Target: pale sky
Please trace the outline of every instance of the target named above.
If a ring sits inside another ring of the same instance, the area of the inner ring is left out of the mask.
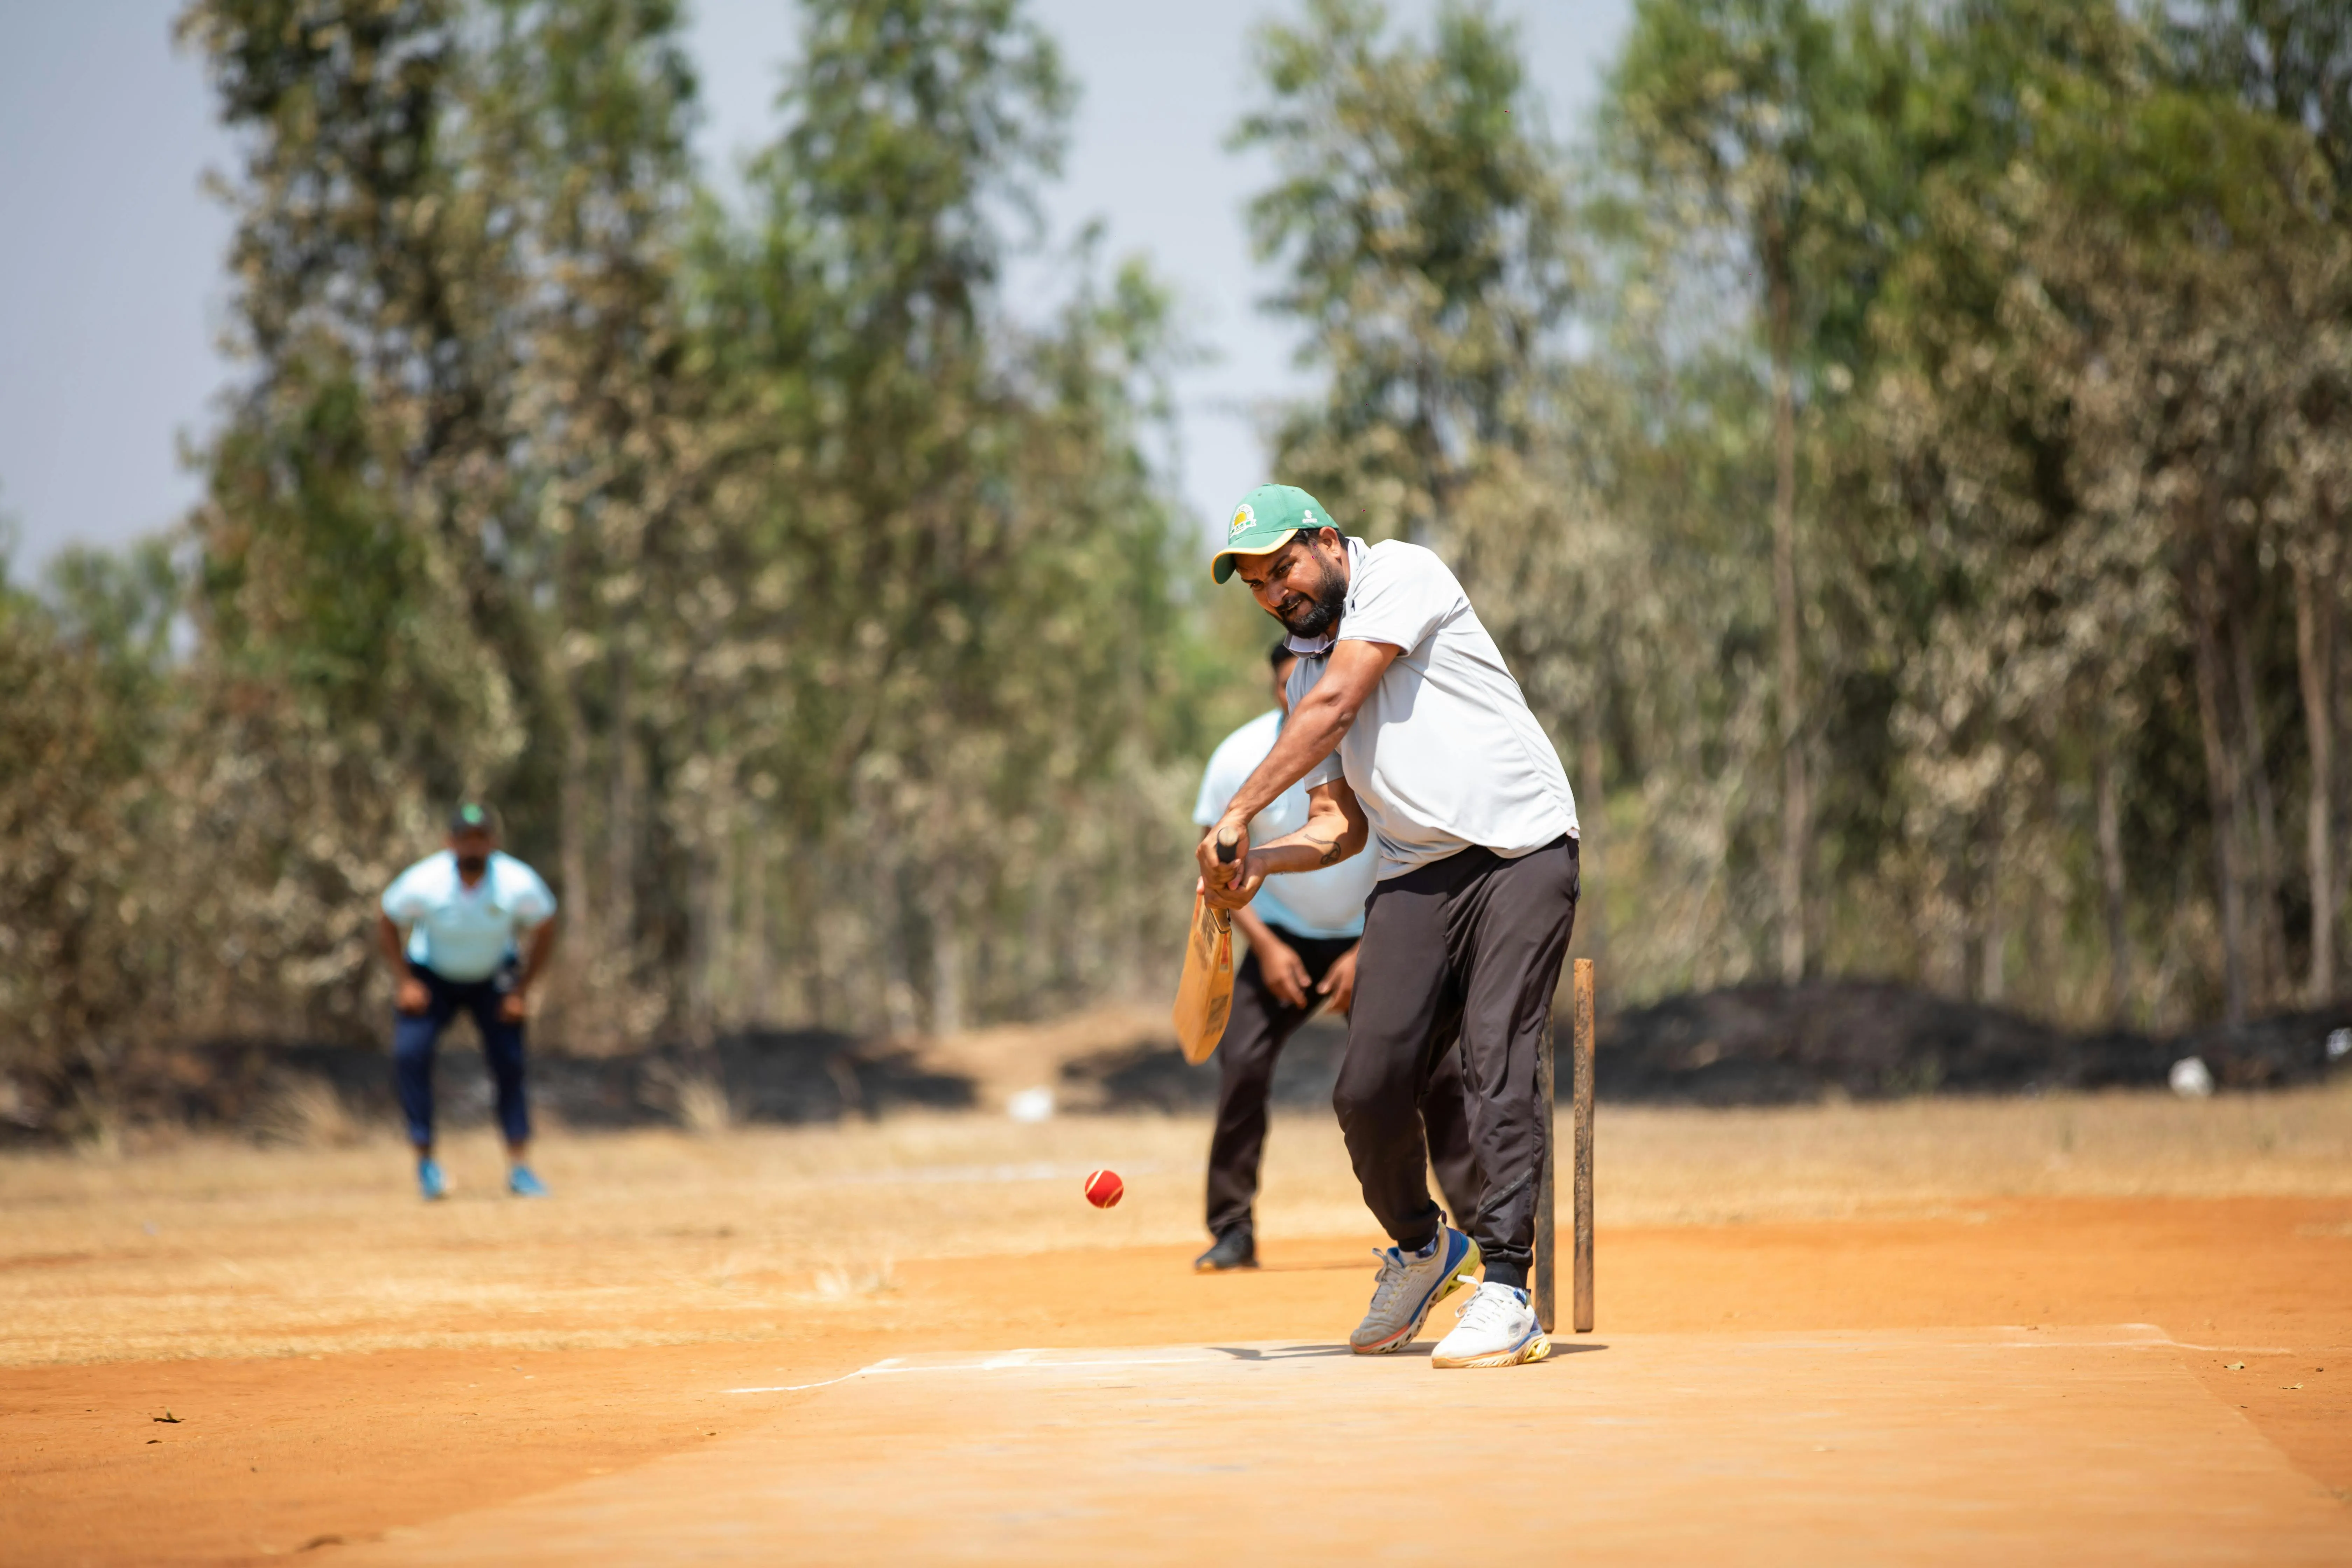
[[[198,185],[205,170],[235,167],[199,65],[170,43],[177,0],[0,0],[0,518],[14,519],[17,576],[71,542],[113,544],[172,525],[199,493],[179,449],[212,426],[215,395],[236,372],[215,350],[226,294],[221,272],[229,220]],[[1257,410],[1312,385],[1290,363],[1296,340],[1255,308],[1275,281],[1251,262],[1242,206],[1268,180],[1265,162],[1225,153],[1223,140],[1249,100],[1248,33],[1261,17],[1297,14],[1295,0],[1030,0],[1082,88],[1065,179],[1045,194],[1053,241],[1065,242],[1092,217],[1106,221],[1109,256],[1142,252],[1177,289],[1185,328],[1214,358],[1181,378],[1183,496],[1201,520],[1215,518],[1265,476]],[[774,97],[797,26],[790,0],[695,0],[690,40],[704,92],[699,153],[720,175],[772,135]],[[1624,26],[1631,0],[1499,0],[1497,10],[1520,21],[1528,65],[1558,131],[1579,130]],[[1039,315],[1067,279],[1034,261],[1013,268],[1008,302],[1018,315]],[[1424,26],[1434,0],[1401,0],[1391,8],[1403,26]]]

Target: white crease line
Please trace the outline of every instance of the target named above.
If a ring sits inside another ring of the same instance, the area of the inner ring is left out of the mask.
[[[1885,1352],[1889,1350],[2085,1350],[2105,1348],[2181,1349],[2209,1353],[2304,1354],[2292,1347],[2201,1345],[2164,1337],[2152,1328],[2149,1336],[2101,1341],[2054,1339],[1997,1342],[1937,1342],[1936,1340],[1874,1343],[1866,1342],[1794,1340],[1733,1346],[1736,1354],[1787,1350]],[[755,1394],[824,1388],[863,1375],[1212,1365],[1225,1364],[1199,1356],[1127,1358],[1050,1363],[1035,1359],[1044,1350],[1011,1350],[980,1362],[922,1365],[900,1365],[898,1357],[832,1379],[799,1385],[741,1387],[721,1391],[729,1394]],[[1270,1361],[1321,1358],[1278,1355],[1235,1359],[1263,1364]]]
[[[751,1394],[803,1391],[829,1386],[860,1375],[861,1372],[852,1372],[835,1378],[807,1384],[748,1387],[730,1389],[721,1392],[730,1394]]]
[[[721,1391],[731,1395],[801,1391],[824,1387],[858,1377],[899,1374],[1080,1369],[1216,1364],[1197,1357],[1094,1360],[1076,1362],[1037,1362],[1033,1359],[1036,1352],[1012,1352],[984,1362],[911,1366],[883,1363],[810,1384],[745,1387]]]

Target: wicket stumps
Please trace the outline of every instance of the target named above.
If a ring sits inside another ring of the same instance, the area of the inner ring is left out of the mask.
[[[1593,1171],[1594,1034],[1594,968],[1591,961],[1580,959],[1574,964],[1575,1019],[1572,1080],[1574,1142],[1573,1171],[1573,1330],[1579,1333],[1591,1332],[1594,1326],[1593,1246],[1594,1242]]]
[[[1573,1037],[1571,1068],[1572,1190],[1572,1324],[1576,1333],[1593,1331],[1593,1284],[1592,1110],[1593,1102],[1593,963],[1580,958],[1573,964]],[[1539,1045],[1537,1068],[1538,1098],[1543,1121],[1544,1148],[1537,1194],[1537,1244],[1532,1291],[1538,1322],[1548,1334],[1556,1327],[1556,1078],[1553,1032],[1548,1024]]]

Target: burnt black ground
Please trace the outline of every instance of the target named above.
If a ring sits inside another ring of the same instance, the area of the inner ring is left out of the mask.
[[[2159,1037],[2123,1031],[2076,1035],[2017,1014],[1883,982],[1822,981],[1794,987],[1748,986],[1677,996],[1600,1019],[1596,1074],[1603,1101],[1717,1105],[1802,1104],[1834,1096],[1871,1100],[1924,1094],[2016,1094],[2162,1085],[2176,1060],[2200,1056],[2224,1092],[2309,1084],[2329,1074],[2328,1036],[2352,1027],[2352,1004]],[[704,1079],[722,1088],[736,1119],[768,1125],[825,1122],[902,1108],[965,1109],[977,1102],[974,1083],[926,1065],[917,1046],[824,1031],[756,1031],[724,1037],[706,1047],[672,1044],[593,1059],[537,1050],[530,1068],[534,1106],[571,1127],[617,1128],[677,1121],[684,1086]],[[393,1110],[388,1053],[364,1046],[223,1041],[137,1053],[107,1089],[127,1121],[268,1134],[290,1087],[328,1085],[355,1117],[390,1119]],[[1216,1067],[1188,1067],[1171,1044],[1145,1038],[1108,1047],[1064,1068],[1064,1100],[1076,1110],[1185,1111],[1214,1104]],[[1278,1108],[1327,1106],[1346,1040],[1344,1022],[1316,1020],[1286,1048],[1272,1090]],[[88,1084],[16,1082],[1,1100],[0,1142],[51,1142],[72,1135]],[[444,1120],[453,1127],[473,1126],[488,1119],[491,1089],[468,1025],[457,1025],[445,1039],[437,1084]]]

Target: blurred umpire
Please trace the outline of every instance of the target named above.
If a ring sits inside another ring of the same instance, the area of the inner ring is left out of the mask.
[[[1254,1206],[1267,1126],[1269,1090],[1279,1053],[1291,1037],[1326,1004],[1334,1015],[1346,1016],[1352,1003],[1366,900],[1375,885],[1378,858],[1360,855],[1321,870],[1287,876],[1261,889],[1254,901],[1233,911],[1234,926],[1247,941],[1248,955],[1236,971],[1231,1014],[1216,1051],[1221,1080],[1207,1177],[1207,1224],[1213,1244],[1194,1261],[1197,1271],[1255,1268]],[[1204,773],[1193,816],[1204,829],[1219,822],[1233,796],[1274,748],[1288,712],[1287,683],[1298,656],[1282,640],[1269,651],[1275,708],[1237,729],[1215,748]],[[1424,1103],[1440,1102],[1440,1114],[1425,1116],[1431,1157],[1441,1190],[1457,1215],[1474,1212],[1481,1188],[1463,1113],[1458,1064],[1449,1052],[1436,1068]],[[1309,812],[1304,785],[1294,784],[1252,820],[1252,842],[1265,843],[1305,826]]]
[[[404,870],[383,894],[379,943],[396,977],[394,1075],[425,1198],[435,1201],[446,1194],[446,1178],[435,1157],[433,1071],[436,1046],[443,1030],[461,1011],[473,1018],[496,1088],[497,1108],[509,1162],[509,1190],[517,1196],[545,1196],[546,1189],[526,1163],[530,1128],[524,1083],[524,1031],[530,989],[544,974],[556,935],[555,901],[547,885],[530,866],[499,850],[497,823],[487,807],[468,802],[453,812],[446,848]]]

